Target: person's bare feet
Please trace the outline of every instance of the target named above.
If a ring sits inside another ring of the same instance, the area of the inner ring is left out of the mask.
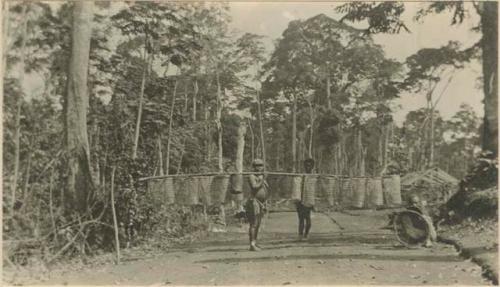
[[[432,242],[429,240],[428,239],[424,245],[424,247],[429,248],[433,246]]]
[[[260,248],[255,245],[251,245],[249,249],[251,251],[261,251],[261,248]]]
[[[252,251],[260,251],[261,249],[261,248],[257,246],[256,242],[252,242],[251,241],[249,250]]]

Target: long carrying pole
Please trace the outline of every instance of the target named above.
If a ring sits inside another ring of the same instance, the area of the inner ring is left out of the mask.
[[[240,172],[226,173],[210,172],[205,173],[189,174],[178,174],[159,176],[154,176],[139,178],[138,181],[144,181],[158,179],[173,177],[178,177],[199,176],[207,176],[226,175],[230,175],[239,174],[246,175],[255,174],[255,172]],[[369,176],[351,176],[343,175],[323,174],[306,174],[313,176],[326,176],[342,178],[369,178]],[[297,173],[275,172],[266,172],[261,173],[268,175],[279,175],[296,176],[307,175],[302,173]]]

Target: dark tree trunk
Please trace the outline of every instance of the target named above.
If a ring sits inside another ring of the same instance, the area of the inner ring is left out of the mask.
[[[292,152],[292,170],[294,173],[297,169],[297,149],[296,145],[297,139],[297,96],[293,94],[293,98],[292,119],[292,146],[291,144]]]
[[[481,18],[481,24],[483,36],[482,40],[483,60],[483,72],[484,106],[485,111],[484,120],[484,126],[482,144],[483,150],[490,151],[496,156],[497,155],[498,141],[498,76],[497,71],[498,61],[497,57],[498,45],[498,34],[497,30],[498,26],[498,3],[493,1],[481,2],[482,7]]]
[[[76,208],[81,212],[86,210],[88,198],[91,194],[93,187],[91,172],[89,145],[87,130],[88,91],[87,82],[90,45],[92,27],[93,3],[89,1],[75,1],[73,11],[72,40],[72,46],[67,85],[67,91],[65,105],[65,124],[66,146],[68,154],[68,167],[67,190],[66,202],[69,207]]]
[[[260,137],[261,143],[262,159],[264,163],[264,170],[266,167],[266,154],[265,141],[263,123],[261,107],[261,103],[260,96],[259,92],[257,92],[257,97],[258,117],[259,121]]]

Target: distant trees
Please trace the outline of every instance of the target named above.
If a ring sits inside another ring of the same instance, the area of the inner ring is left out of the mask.
[[[495,157],[497,156],[498,142],[498,91],[498,77],[497,73],[498,61],[497,57],[498,45],[498,3],[493,1],[479,2],[474,1],[468,3],[460,1],[438,1],[430,2],[415,15],[419,21],[427,15],[433,13],[440,13],[450,10],[453,14],[451,21],[452,25],[462,23],[471,11],[479,16],[480,21],[474,30],[481,32],[482,36],[480,42],[462,51],[466,55],[470,55],[477,51],[481,52],[483,70],[484,110],[482,149],[488,151]],[[365,31],[367,34],[380,33],[399,33],[402,28],[408,31],[407,27],[400,18],[405,10],[404,3],[388,2],[357,3],[353,2],[339,6],[336,10],[344,15],[342,19],[349,21],[362,21],[367,20],[368,26]]]
[[[395,81],[400,71],[400,64],[385,57],[383,51],[368,38],[361,37],[361,32],[338,22],[324,15],[319,15],[305,21],[292,21],[284,32],[266,67],[268,74],[264,87],[264,95],[267,95],[267,104],[272,106],[274,102],[289,103],[288,109],[291,115],[291,166],[291,170],[298,171],[298,163],[308,156],[317,158],[321,171],[342,174],[365,174],[366,144],[364,137],[366,125],[369,119],[390,111],[388,104],[398,94]],[[283,121],[288,121],[286,115]]]

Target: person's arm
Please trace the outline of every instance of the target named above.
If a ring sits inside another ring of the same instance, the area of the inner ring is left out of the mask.
[[[249,178],[249,182],[252,190],[256,190],[261,188],[263,184],[264,181],[257,176],[253,175],[250,175]]]

